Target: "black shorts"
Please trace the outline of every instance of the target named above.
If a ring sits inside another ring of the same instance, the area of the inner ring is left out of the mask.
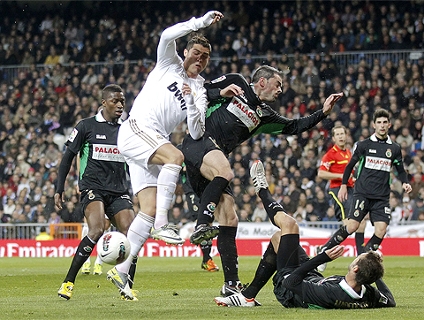
[[[292,291],[286,288],[283,284],[284,279],[292,273],[295,268],[285,268],[278,271],[273,278],[274,292],[276,298],[284,307],[289,308],[308,308],[308,304],[304,302],[302,297],[296,294]],[[317,282],[321,281],[324,277],[317,271],[311,271],[305,276],[304,281]],[[302,286],[301,282],[298,286]]]
[[[388,225],[391,219],[391,211],[389,203],[389,199],[385,200],[379,199],[370,199],[365,197],[365,196],[357,194],[353,196],[352,206],[349,215],[349,219],[352,219],[356,221],[361,222],[368,213],[371,222],[374,226],[374,222],[384,222]]]
[[[310,259],[303,248],[299,244],[299,235],[291,234],[283,235],[280,239],[277,255],[277,272],[273,278],[274,289],[274,293],[278,301],[286,308],[292,308],[299,307],[306,308],[309,306],[304,303],[302,297],[296,294],[292,291],[286,288],[283,284],[284,279],[303,263]],[[318,281],[324,277],[317,270],[309,271],[304,280],[309,281]],[[301,290],[302,282],[298,285]]]
[[[104,203],[105,213],[109,219],[110,219],[119,212],[123,210],[128,209],[133,210],[133,204],[129,193],[119,195],[113,194],[98,190],[83,190],[81,193],[80,200],[82,207],[84,213],[88,204],[94,201],[100,201]]]
[[[190,135],[186,135],[180,148],[184,156],[184,161],[186,168],[188,179],[191,185],[193,190],[200,199],[203,192],[209,183],[209,180],[202,176],[200,170],[201,164],[202,166],[204,156],[211,151],[216,150],[221,150],[212,137],[206,132],[205,132],[204,136],[198,140],[192,139]],[[233,194],[229,186],[223,191],[231,195]]]
[[[340,189],[340,187],[336,187],[338,188],[331,188],[329,191],[330,196],[331,196],[335,211],[335,215],[338,220],[341,221],[347,218],[351,208],[353,196],[353,188],[349,187],[347,188],[348,196],[347,200],[343,202],[340,201],[337,196]]]

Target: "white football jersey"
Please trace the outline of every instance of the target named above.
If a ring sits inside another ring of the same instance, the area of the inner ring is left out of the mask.
[[[154,130],[167,139],[172,132],[180,123],[186,119],[187,113],[186,101],[185,101],[181,91],[183,83],[187,83],[191,88],[194,99],[194,103],[201,113],[205,114],[207,106],[207,102],[206,91],[203,86],[204,82],[204,78],[200,76],[194,79],[188,77],[184,69],[183,60],[177,55],[175,40],[192,32],[204,27],[204,18],[193,18],[187,21],[179,23],[164,30],[160,39],[157,50],[157,62],[155,67],[149,75],[143,88],[136,98],[130,112],[130,118],[136,119],[138,125],[148,127]]]

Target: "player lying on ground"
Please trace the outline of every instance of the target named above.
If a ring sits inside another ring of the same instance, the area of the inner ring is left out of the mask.
[[[339,245],[327,250],[310,260],[299,243],[299,227],[295,219],[284,212],[284,208],[273,199],[269,191],[262,162],[256,160],[251,169],[251,174],[255,189],[264,204],[271,222],[280,229],[273,237],[272,241],[276,254],[276,266],[277,272],[273,279],[274,287],[274,292],[278,301],[287,308],[293,307],[337,309],[352,309],[394,307],[396,304],[392,294],[381,278],[384,273],[381,255],[371,250],[360,255],[349,265],[347,274],[343,276],[332,276],[325,278],[314,269],[319,265],[342,256],[345,247]],[[217,304],[223,306],[242,306],[247,307],[259,305],[252,296],[242,292],[224,298],[220,297],[214,298]],[[374,282],[377,287],[370,285]]]

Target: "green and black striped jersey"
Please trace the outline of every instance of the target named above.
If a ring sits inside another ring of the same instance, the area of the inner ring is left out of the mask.
[[[205,123],[206,131],[209,132],[224,153],[228,154],[243,142],[252,137],[261,133],[280,134],[297,134],[310,129],[326,117],[321,110],[314,113],[309,116],[296,119],[289,119],[280,115],[269,106],[260,100],[252,88],[245,80],[241,74],[227,74],[216,79],[205,85],[208,95],[209,105],[207,110]],[[219,95],[219,91],[231,84],[235,84],[241,87],[245,93],[241,96],[237,96],[230,98],[224,98]]]
[[[100,112],[94,116],[81,120],[72,131],[66,143],[70,151],[80,156],[79,176],[79,190],[91,189],[102,190],[114,194],[121,194],[127,192],[129,188],[128,182],[126,176],[126,164],[124,158],[120,153],[117,147],[117,137],[119,128],[121,122],[115,123],[111,123],[106,121]]]

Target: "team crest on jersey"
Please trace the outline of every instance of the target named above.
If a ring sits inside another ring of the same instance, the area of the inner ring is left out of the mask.
[[[157,134],[156,138],[159,140],[163,139],[163,137],[162,136]]]
[[[355,210],[353,215],[355,216],[353,217],[358,217],[359,215],[359,210]]]
[[[207,210],[213,213],[214,212],[216,208],[216,204],[212,202],[207,205]]]
[[[387,149],[385,155],[387,156],[385,157],[391,158],[392,157],[392,153],[391,149]]]
[[[216,83],[224,80],[227,78],[224,76],[222,76],[218,78],[211,81],[211,83]]]
[[[262,118],[263,114],[261,107],[257,107],[256,112],[260,118],[261,116]]]
[[[76,137],[78,133],[78,130],[75,128],[74,128],[70,135],[68,139],[70,142],[73,142]]]
[[[93,194],[93,190],[90,190],[88,193],[88,198],[89,200],[93,200],[95,197],[94,192]]]

